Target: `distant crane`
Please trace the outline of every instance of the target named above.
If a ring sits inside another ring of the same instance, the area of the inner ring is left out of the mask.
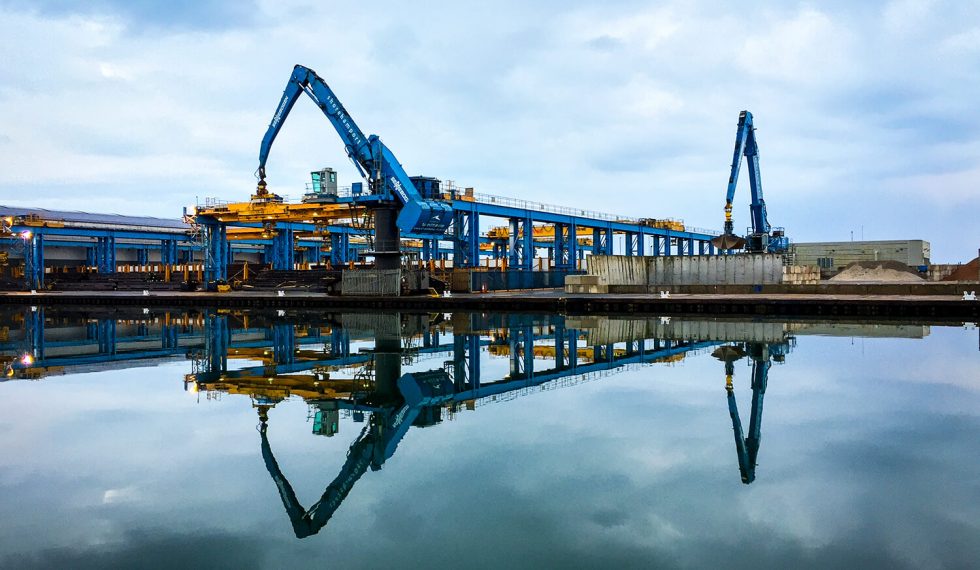
[[[789,241],[783,228],[772,228],[769,223],[762,188],[757,144],[754,132],[753,117],[749,111],[742,111],[739,116],[738,127],[726,197],[724,231],[722,235],[712,239],[712,243],[718,250],[729,250],[744,249],[749,253],[784,253],[788,251]],[[740,169],[742,154],[748,163],[751,195],[750,211],[752,224],[745,238],[735,235],[732,217],[732,206]]]

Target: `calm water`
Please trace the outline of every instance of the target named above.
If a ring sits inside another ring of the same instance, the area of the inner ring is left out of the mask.
[[[85,313],[26,309],[0,314],[0,529],[0,567],[394,567],[736,567],[970,568],[980,560],[980,355],[976,328],[908,324],[862,325],[643,319],[568,318],[502,315],[257,314],[150,312]]]

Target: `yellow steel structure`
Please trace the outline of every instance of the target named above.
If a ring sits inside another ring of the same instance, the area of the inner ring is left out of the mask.
[[[686,231],[686,227],[684,223],[678,220],[668,219],[643,218],[639,220],[640,225],[662,229],[665,229],[675,231]]]
[[[533,239],[541,241],[553,241],[555,236],[555,227],[552,225],[535,225],[533,228]],[[486,236],[492,240],[504,240],[509,239],[509,226],[501,226],[489,229]],[[578,237],[577,241],[580,246],[586,246],[590,247],[592,244],[592,237]],[[576,227],[576,234],[580,236],[591,235],[592,231],[591,228],[581,227]],[[492,244],[481,244],[481,249],[488,249],[492,248]],[[519,230],[518,237],[523,236],[523,230]]]
[[[533,345],[532,350],[534,357],[543,358],[555,358],[557,353],[555,345]],[[510,346],[506,345],[492,345],[488,346],[488,353],[495,356],[510,356]],[[594,358],[595,351],[595,347],[582,347],[577,349],[577,354],[579,359],[591,362]],[[684,359],[685,355],[683,352],[678,354],[665,356],[649,361],[659,363],[667,363],[678,362]],[[616,358],[621,358],[627,355],[626,350],[622,348],[615,348],[612,355]]]
[[[324,225],[339,222],[350,222],[365,215],[367,209],[362,206],[349,203],[290,203],[270,201],[242,202],[199,206],[194,210],[196,215],[207,216],[224,223],[247,222],[253,223],[296,222],[319,224]]]
[[[332,398],[339,399],[347,399],[356,391],[367,391],[373,388],[370,382],[356,379],[339,379],[325,378],[313,375],[293,374],[295,375],[280,375],[269,377],[237,378],[201,385],[194,382],[194,389],[199,390],[203,387],[205,391],[244,395],[254,398],[267,398],[275,400],[282,400],[294,396],[309,400]],[[187,381],[194,381],[190,376]]]

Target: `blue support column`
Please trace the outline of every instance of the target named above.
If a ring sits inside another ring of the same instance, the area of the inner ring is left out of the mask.
[[[205,353],[203,360],[205,377],[216,378],[222,373],[227,371],[227,357],[230,340],[230,332],[227,316],[209,312],[205,317],[204,327]]]
[[[575,329],[567,329],[566,334],[568,341],[568,354],[569,368],[573,370],[577,368],[578,364],[578,345],[579,331]]]
[[[45,323],[44,306],[32,307],[25,313],[25,333],[24,338],[29,343],[28,347],[31,355],[35,363],[45,358],[45,346],[44,337]]]
[[[96,267],[98,262],[97,261],[97,246],[93,246],[89,247],[86,247],[86,267]]]
[[[462,391],[466,389],[468,382],[466,367],[467,360],[466,357],[466,340],[465,335],[459,334],[453,334],[453,378],[456,391]]]
[[[112,355],[116,353],[116,319],[100,319],[98,323],[98,334],[99,354]]]
[[[350,339],[348,331],[340,327],[332,327],[330,340],[331,356],[335,358],[345,357],[350,354]]]
[[[687,253],[689,257],[691,257],[695,255],[694,246],[694,240],[693,238],[689,238],[686,240],[687,244]]]
[[[567,225],[556,223],[554,226],[554,238],[553,255],[551,256],[554,260],[554,266],[557,271],[567,267],[568,259],[567,230]]]
[[[331,248],[330,255],[330,262],[332,266],[337,267],[347,264],[349,260],[348,256],[350,247],[349,234],[345,231],[341,231],[331,230],[330,237]]]
[[[533,244],[533,226],[530,218],[511,218],[509,221],[509,234],[508,238],[509,260],[508,264],[509,268],[514,269],[530,270],[533,266],[534,247]]]
[[[525,326],[523,329],[523,351],[524,369],[525,377],[529,380],[533,379],[534,371],[534,365],[533,342],[534,338],[533,334],[533,330],[531,326]]]
[[[468,377],[470,388],[474,390],[479,388],[481,383],[480,364],[480,336],[475,334],[473,335],[467,335],[466,345],[467,357]]]
[[[636,255],[637,241],[637,233],[629,231],[625,233],[625,256],[631,256]]]
[[[664,241],[662,237],[658,235],[653,235],[653,241],[652,256],[662,256],[662,242]]]
[[[465,268],[477,267],[479,263],[479,214],[475,211],[469,211],[455,210],[454,215],[453,229],[454,237],[453,263],[454,267]]]
[[[149,251],[145,248],[141,248],[137,250],[137,265],[141,266],[145,266],[149,264]]]
[[[714,245],[709,241],[707,246],[708,248],[708,254],[711,255],[715,255],[716,253]]]
[[[564,319],[560,319],[554,326],[554,334],[556,369],[564,369],[566,366],[566,355],[565,334]]]
[[[555,224],[555,270],[569,271],[576,269],[576,260],[579,254],[577,241],[576,228],[574,224]]]
[[[510,366],[509,379],[516,379],[522,377],[523,373],[523,355],[521,351],[520,336],[520,329],[516,328],[510,328],[508,336],[509,361]]]
[[[97,253],[96,257],[98,273],[112,273],[116,272],[116,254],[115,239],[113,235],[98,238]]]
[[[163,324],[161,330],[161,338],[162,348],[167,349],[175,349],[179,347],[178,334],[178,328],[176,324]]]
[[[611,228],[593,228],[593,255],[613,255],[613,236]]]
[[[278,228],[276,234],[273,238],[272,251],[272,268],[275,270],[293,270],[295,263],[294,231],[290,228]]]
[[[35,231],[23,235],[25,250],[24,256],[25,264],[25,285],[28,290],[39,290],[44,288],[44,244],[43,235],[39,232]]]
[[[165,265],[173,265],[178,263],[178,253],[177,240],[161,240],[161,263]]]
[[[223,223],[212,220],[208,220],[203,223],[205,243],[204,283],[212,283],[216,281],[227,279],[228,263],[228,251],[227,230]]]
[[[293,363],[295,358],[294,345],[295,347],[295,329],[292,324],[284,323],[275,323],[272,328],[273,356],[275,363],[279,365],[288,365]]]
[[[568,265],[567,270],[573,270],[577,269],[577,265],[576,261],[582,254],[578,246],[577,229],[574,223],[568,225],[566,242],[568,257],[567,261]]]
[[[698,251],[699,255],[705,255],[706,243],[705,241],[699,239],[698,244]]]
[[[528,271],[533,269],[533,264],[535,256],[535,249],[533,239],[533,223],[532,219],[528,217],[523,220],[524,231],[521,237],[523,254],[521,268]]]

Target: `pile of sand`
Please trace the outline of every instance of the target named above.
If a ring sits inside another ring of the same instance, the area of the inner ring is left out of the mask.
[[[976,258],[966,264],[962,265],[945,278],[943,278],[943,281],[977,281],[980,274],[980,258]]]
[[[831,282],[895,283],[919,283],[925,280],[906,265],[896,261],[881,261],[879,262],[855,262],[849,265],[837,275],[830,279]]]

